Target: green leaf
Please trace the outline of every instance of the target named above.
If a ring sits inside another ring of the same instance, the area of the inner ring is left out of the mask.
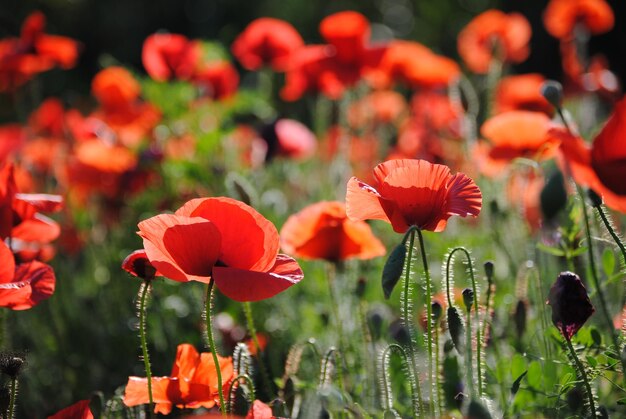
[[[587,356],[586,359],[588,364],[593,368],[595,368],[598,364],[598,362],[595,357],[589,356]]]
[[[549,246],[546,245],[540,242],[538,242],[536,247],[545,253],[556,256],[560,257],[565,256],[566,252],[562,249]]]
[[[543,214],[546,220],[551,220],[566,206],[567,200],[567,195],[564,184],[564,179],[563,175],[560,171],[556,171],[551,174],[540,194],[540,206]]]
[[[513,383],[511,389],[511,394],[514,395],[519,391],[520,383],[521,385],[521,380],[527,375],[528,371],[526,371],[520,375]]]
[[[393,249],[383,268],[382,279],[382,286],[386,300],[390,297],[391,293],[402,275],[406,254],[406,248],[404,243],[401,243]]]
[[[527,372],[528,372],[527,377],[527,381],[530,386],[536,389],[541,388],[542,376],[543,373],[541,364],[537,361],[532,361],[529,366]]]
[[[608,249],[605,249],[602,255],[602,263],[603,269],[607,276],[610,276],[614,271],[616,263],[616,261],[614,253],[611,249],[607,248]]]
[[[602,342],[602,337],[599,331],[595,327],[591,327],[590,330],[590,334],[592,339],[595,346],[601,346]]]
[[[558,379],[557,370],[556,364],[554,362],[546,360],[543,365],[543,370],[544,388],[549,390],[553,388],[556,384]]]
[[[619,399],[616,403],[619,405],[626,405],[626,398],[621,398],[623,399]]]
[[[527,370],[526,364],[526,360],[523,356],[519,354],[515,354],[511,360],[510,366],[511,376],[514,377],[519,377],[521,374]]]

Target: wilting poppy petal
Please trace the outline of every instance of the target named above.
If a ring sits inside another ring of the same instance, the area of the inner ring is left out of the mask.
[[[221,236],[219,231],[213,223],[202,218],[162,214],[143,221],[138,224],[139,234],[143,239],[144,248],[149,259],[153,266],[166,277],[178,281],[184,282],[192,280],[206,283],[210,280],[211,272],[220,254]]]
[[[176,215],[191,217],[201,217],[212,222],[219,231],[222,237],[221,250],[219,260],[229,267],[257,271],[268,271],[274,263],[279,247],[279,238],[278,233],[274,225],[251,207],[239,201],[230,198],[221,197],[217,198],[201,198],[192,200],[188,202],[176,212]]]
[[[48,417],[48,419],[93,419],[94,417],[90,409],[90,400],[86,399],[78,402],[66,408],[65,408],[53,415]]]
[[[269,272],[258,272],[226,267],[215,267],[213,271],[213,278],[219,290],[228,297],[236,301],[243,302],[248,302],[257,301],[270,298],[297,283],[304,277],[301,269],[295,260],[288,256],[280,254],[276,258],[275,264]]]
[[[274,418],[273,413],[271,407],[264,403],[259,400],[255,400],[253,404],[246,417],[246,419],[270,419]]]
[[[389,222],[390,221],[381,204],[381,196],[372,186],[368,185],[354,177],[349,180],[347,187],[346,204],[346,212],[348,217],[355,220],[377,219]]]
[[[2,241],[0,241],[0,283],[10,283],[15,274],[15,260],[13,254],[6,244]]]
[[[126,257],[122,263],[122,268],[134,276],[144,279],[152,279],[156,276],[161,276],[163,275],[154,268],[150,262],[144,249],[134,251]]]
[[[38,304],[39,302],[48,298],[54,293],[55,287],[55,278],[53,269],[50,266],[38,261],[29,262],[21,264],[16,267],[15,274],[12,281],[0,283],[0,307],[7,307],[14,310],[22,310],[29,309]]]

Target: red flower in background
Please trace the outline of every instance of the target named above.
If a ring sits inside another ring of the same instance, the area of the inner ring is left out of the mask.
[[[105,109],[115,109],[120,107],[125,108],[134,102],[139,96],[141,92],[140,84],[135,79],[129,71],[122,67],[114,66],[102,70],[96,74],[92,81],[91,91],[93,95]]]
[[[207,283],[214,280],[217,287],[225,296],[237,301],[256,301],[272,297],[300,281],[304,275],[296,261],[286,255],[278,254],[279,236],[274,226],[253,208],[233,199],[221,197],[190,200],[174,214],[161,214],[139,223],[139,233],[143,240],[145,251],[152,265],[166,277],[180,282],[195,281]]]
[[[362,221],[353,221],[347,218],[345,204],[338,202],[320,202],[306,207],[299,212],[289,217],[280,232],[282,247],[287,253],[307,259],[322,259],[335,262],[351,258],[368,259],[384,255],[386,250],[382,243],[375,237],[368,224]]]
[[[29,80],[38,73],[49,70],[56,66],[66,69],[73,67],[77,61],[79,44],[71,38],[45,34],[45,17],[42,13],[37,11],[27,17],[22,26],[20,38],[7,38],[0,41],[0,92],[15,89]]]
[[[461,57],[469,69],[474,72],[482,74],[487,73],[494,58],[507,62],[519,63],[525,60],[529,54],[528,44],[532,33],[531,26],[525,17],[518,13],[507,14],[498,10],[488,10],[475,17],[459,34],[457,40],[457,47]]]
[[[278,119],[264,127],[261,131],[261,137],[266,141],[267,145],[266,159],[269,160],[277,156],[281,156],[294,159],[306,159],[312,157],[315,153],[317,146],[317,139],[310,129],[300,122],[292,119]]]
[[[274,416],[271,407],[264,403],[259,400],[255,400],[246,417],[246,419],[270,419],[274,418]]]
[[[278,19],[264,17],[252,21],[238,36],[233,43],[231,49],[233,54],[247,70],[257,70],[265,65],[269,66],[275,71],[280,72],[286,70],[293,52],[304,46],[304,42],[295,28],[288,22]]]
[[[82,400],[60,411],[53,415],[48,417],[48,419],[93,419],[94,417],[90,409],[90,400]]]
[[[551,132],[561,140],[561,151],[565,160],[566,170],[569,169],[575,181],[592,189],[603,197],[608,206],[621,212],[626,212],[626,185],[624,181],[626,177],[626,98],[623,98],[616,106],[613,113],[600,132],[594,139],[590,148],[580,137],[571,135],[563,130]]]
[[[194,408],[203,407],[209,409],[215,406],[219,398],[219,392],[228,391],[229,382],[233,379],[234,372],[231,358],[223,358],[218,356],[219,367],[224,381],[224,389],[217,388],[217,369],[210,352],[200,354],[191,344],[179,344],[177,350],[177,355],[169,377],[152,377],[152,384],[153,399],[156,404],[155,413],[169,414],[174,404],[180,408]],[[125,392],[123,401],[125,405],[130,407],[149,403],[147,379],[138,377],[129,377]]]
[[[412,226],[431,231],[439,232],[444,230],[450,216],[457,215],[464,217],[468,215],[477,216],[481,210],[482,198],[480,190],[473,180],[461,173],[452,175],[447,166],[430,163],[424,160],[401,159],[388,161],[377,165],[373,172],[377,182],[377,189],[352,177],[348,183],[346,201],[346,211],[349,218],[355,220],[377,219],[389,222],[397,233],[404,233]]]
[[[166,81],[175,78],[182,80],[187,80],[195,73],[201,55],[199,42],[191,41],[183,35],[164,33],[157,33],[147,37],[143,44],[142,55],[142,62],[147,73],[156,81]]]
[[[221,60],[201,64],[192,77],[192,81],[202,89],[202,94],[216,100],[223,99],[230,97],[236,93],[239,83],[239,74],[230,62]]]
[[[540,74],[533,73],[503,77],[498,84],[495,95],[495,113],[501,113],[514,110],[522,110],[538,112],[542,112],[551,116],[554,112],[552,105],[550,105],[541,93],[541,88],[546,79]]]
[[[553,36],[560,39],[565,39],[569,38],[573,35],[576,25],[581,24],[592,34],[599,34],[607,32],[613,28],[614,22],[614,14],[609,4],[603,0],[551,0],[548,4],[544,12],[543,19],[546,30]]]
[[[40,302],[50,297],[54,292],[56,282],[53,269],[50,266],[38,261],[34,261],[18,264],[16,265],[13,254],[9,248],[2,242],[0,242],[0,307],[5,307],[15,310],[24,310],[32,308]]]

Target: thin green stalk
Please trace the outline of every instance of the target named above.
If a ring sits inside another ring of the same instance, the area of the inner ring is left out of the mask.
[[[584,385],[588,398],[589,403],[589,407],[591,411],[591,417],[595,418],[597,415],[594,397],[589,379],[585,369],[583,365],[578,357],[570,339],[565,338],[567,346],[574,361],[576,369],[578,369],[580,375]]]
[[[210,349],[216,370],[217,376],[217,381],[220,404],[219,408],[223,416],[226,417],[226,407],[223,392],[223,383],[220,365],[214,340],[212,328],[212,305],[214,282],[212,279],[207,286],[205,306],[205,310],[206,332],[209,349]]]
[[[411,271],[411,264],[415,239],[415,231],[418,229],[412,228],[407,232],[409,243],[408,246],[408,252],[405,263],[405,272],[403,296],[401,317],[409,333],[410,340],[409,347],[409,352],[408,356],[411,358],[410,371],[416,384],[417,406],[418,411],[413,414],[419,414],[420,419],[423,415],[423,402],[420,383],[419,382],[418,369],[416,364],[414,344],[416,343],[415,331],[412,316],[412,310],[410,306],[411,300],[411,281],[410,277]],[[406,242],[407,237],[405,234],[404,242]]]
[[[471,308],[466,311],[466,328],[467,326],[466,335],[466,368],[467,382],[469,390],[470,400],[475,400],[475,392],[473,372],[472,342],[472,338],[471,313]]]
[[[614,229],[611,222],[608,218],[604,210],[603,209],[602,205],[599,205],[595,207],[607,230],[613,239],[620,249],[622,256],[624,265],[626,266],[626,248],[623,243],[621,239],[617,234]]]
[[[443,401],[440,392],[440,381],[439,383],[440,375],[440,353],[439,330],[439,321],[435,326],[434,332],[435,352],[435,385],[437,400],[438,415],[440,415],[444,412]]]
[[[245,381],[248,386],[249,392],[249,396],[248,401],[251,407],[256,399],[256,395],[253,380],[246,374],[240,374],[232,380],[229,386],[229,405],[228,413],[232,412],[235,402],[235,385],[239,385],[240,380]]]
[[[149,403],[149,414],[150,418],[154,418],[154,403],[152,389],[152,377],[150,359],[147,344],[146,317],[147,305],[147,301],[151,286],[150,280],[144,280],[140,288],[139,320],[139,326],[141,345],[145,371],[146,375],[148,389]]]
[[[343,343],[343,325],[340,316],[339,303],[336,294],[334,285],[337,274],[337,267],[334,263],[330,263],[328,271],[327,280],[328,290],[331,302],[331,308],[337,332],[337,340],[338,346],[342,353],[345,353],[345,349]]]
[[[15,406],[16,402],[18,385],[18,381],[17,377],[11,378],[10,399],[9,406],[7,415],[7,419],[13,419],[14,417]]]
[[[425,277],[426,293],[427,328],[427,338],[428,360],[429,378],[431,381],[431,390],[430,411],[432,416],[435,416],[435,399],[437,390],[432,388],[436,380],[433,380],[433,347],[432,324],[432,291],[431,280],[424,243],[423,236],[421,229],[416,229],[418,234],[420,249]]]
[[[357,302],[357,309],[363,342],[362,348],[363,352],[362,367],[364,368],[365,372],[366,389],[365,390],[367,407],[374,408],[375,400],[375,382],[373,382],[376,373],[372,370],[372,365],[370,361],[375,354],[375,348],[367,320],[365,314],[365,303],[360,298]]]
[[[379,361],[380,371],[379,376],[380,380],[381,403],[385,413],[390,412],[396,417],[401,417],[393,407],[393,397],[391,384],[392,382],[389,375],[389,365],[391,354],[395,351],[401,356],[403,363],[403,369],[410,384],[411,390],[413,413],[413,417],[423,417],[421,407],[421,397],[416,398],[419,382],[416,380],[411,371],[411,365],[408,360],[408,356],[405,350],[399,344],[391,344],[381,351]]]
[[[256,354],[263,383],[264,386],[270,394],[268,395],[273,396],[274,394],[274,387],[271,380],[269,375],[268,370],[264,362],[262,355],[262,349],[259,343],[257,332],[254,322],[251,304],[250,302],[243,302],[244,310],[247,323],[248,331],[250,332],[254,345],[256,349]]]

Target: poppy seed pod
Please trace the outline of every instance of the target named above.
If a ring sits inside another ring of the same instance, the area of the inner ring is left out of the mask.
[[[580,278],[577,274],[570,272],[561,272],[550,290],[547,303],[552,307],[552,320],[554,324],[564,337],[568,340],[579,330],[595,310],[591,303],[586,290]]]

